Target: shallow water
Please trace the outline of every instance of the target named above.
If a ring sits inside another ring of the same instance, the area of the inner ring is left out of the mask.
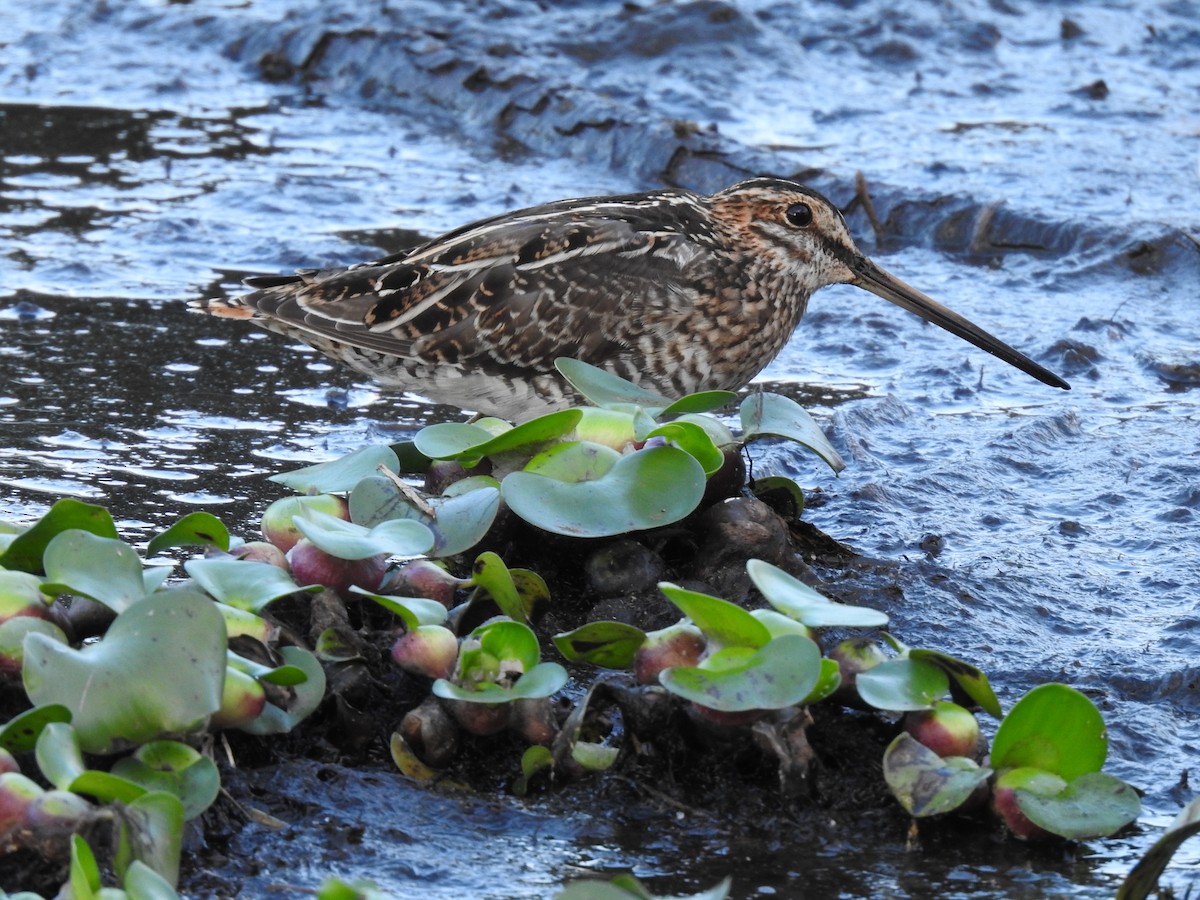
[[[793,343],[762,377],[802,390],[851,464],[839,479],[787,448],[763,450],[755,468],[788,472],[825,495],[809,520],[865,554],[863,565],[828,575],[834,593],[885,608],[908,641],[958,652],[988,670],[1006,706],[1032,685],[1058,679],[1084,688],[1104,710],[1113,740],[1111,770],[1149,792],[1138,832],[1064,858],[988,843],[907,854],[902,845],[797,847],[729,836],[714,828],[646,831],[503,806],[498,820],[524,837],[502,852],[472,857],[489,897],[549,894],[566,874],[631,867],[662,891],[735,877],[735,896],[797,894],[802,883],[829,896],[1105,896],[1189,795],[1176,787],[1200,746],[1200,533],[1200,66],[1194,57],[1200,4],[875,3],[570,3],[542,13],[520,3],[327,4],[308,12],[283,2],[112,5],[57,0],[0,14],[0,299],[0,516],[33,518],[61,495],[108,504],[130,537],[142,539],[194,507],[212,510],[245,532],[274,490],[263,476],[458,415],[411,396],[386,396],[298,344],[184,312],[182,301],[231,286],[244,273],[359,261],[485,214],[563,196],[635,190],[667,182],[709,191],[747,172],[799,173],[844,206],[864,249],[886,266],[1067,377],[1074,390],[1055,392],[862,291],[839,287],[818,293]],[[415,879],[430,896],[462,896],[463,882],[349,855],[323,870],[374,878],[400,892]],[[1200,850],[1186,845],[1166,880],[1181,894],[1200,867]],[[854,173],[864,173],[883,229],[878,236],[854,195]]]

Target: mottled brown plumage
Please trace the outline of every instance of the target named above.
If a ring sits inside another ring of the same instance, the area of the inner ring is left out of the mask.
[[[517,419],[574,401],[552,367],[556,357],[577,357],[666,395],[743,387],[780,352],[791,336],[814,290],[835,283],[853,283],[921,315],[1052,386],[1068,387],[1060,378],[873,264],[857,250],[839,210],[817,192],[784,180],[756,177],[709,196],[670,190],[623,196],[562,201],[502,215],[459,228],[403,255],[345,268],[247,280],[256,291],[239,297],[192,302],[194,310],[237,318],[304,341],[384,384],[464,408]]]

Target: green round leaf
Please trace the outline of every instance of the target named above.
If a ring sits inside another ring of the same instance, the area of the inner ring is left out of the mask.
[[[507,566],[499,555],[492,551],[485,551],[476,558],[472,568],[471,583],[484,591],[492,599],[505,615],[514,620],[526,620],[526,613],[521,604],[513,578]]]
[[[118,802],[129,803],[147,793],[146,788],[118,775],[98,770],[88,770],[79,774],[70,785],[69,789],[74,793],[88,795],[103,804]]]
[[[771,638],[771,633],[767,625],[741,607],[726,600],[683,588],[668,582],[661,582],[658,587],[704,634],[708,640],[718,647],[742,646],[756,649],[765,645]]]
[[[821,675],[821,657],[819,648],[810,639],[797,635],[785,635],[773,639],[757,650],[744,647],[730,647],[709,657],[699,667],[673,667],[660,672],[659,681],[666,689],[683,698],[719,711],[734,712],[761,709],[780,709],[800,703],[815,687]]]
[[[514,424],[506,420],[497,417],[489,416],[483,416],[473,420],[473,424],[477,427],[482,429],[490,434],[493,438],[501,436],[507,432],[514,430]]]
[[[581,409],[566,409],[543,415],[517,425],[495,436],[485,443],[471,449],[472,454],[478,453],[482,457],[492,457],[502,454],[523,453],[529,456],[537,447],[558,439],[574,431],[582,416]]]
[[[796,620],[773,609],[759,608],[749,612],[753,617],[767,627],[771,637],[777,636],[788,633],[800,634],[807,637],[812,637],[812,632],[807,626]]]
[[[37,706],[18,714],[9,720],[0,730],[0,747],[13,753],[22,753],[34,750],[41,733],[46,726],[53,722],[70,722],[72,717],[69,709],[64,704],[47,704]]]
[[[635,412],[597,407],[584,407],[579,409],[582,415],[573,435],[575,441],[590,444],[597,444],[616,451],[622,451],[639,436],[639,425],[644,424]],[[653,419],[649,424],[653,427]]]
[[[943,669],[970,698],[987,712],[997,718],[1001,718],[1002,713],[998,699],[994,693],[985,674],[977,667],[944,653],[938,651],[919,649],[912,649],[909,654],[912,658],[928,660]]]
[[[454,682],[443,679],[436,680],[432,691],[439,697],[487,704],[506,703],[516,699],[548,696],[566,684],[566,671],[556,664],[538,663],[540,652],[537,638],[527,625],[507,619],[498,619],[477,627],[461,644]]]
[[[185,516],[149,542],[146,552],[147,556],[153,556],[170,547],[183,546],[213,546],[223,550],[229,550],[229,531],[222,521],[210,513],[197,511]]]
[[[52,539],[62,532],[70,530],[82,530],[100,537],[115,539],[119,536],[110,513],[105,508],[70,498],[65,498],[57,501],[46,514],[33,525],[13,539],[0,556],[0,568],[37,574],[43,571],[42,560],[45,549]]]
[[[441,498],[434,497],[429,500],[431,504],[436,505],[439,499],[448,499],[456,498],[480,491],[485,492],[489,489],[499,490],[500,482],[495,478],[489,475],[476,475],[465,477],[451,483],[444,490]]]
[[[620,753],[620,747],[610,746],[594,742],[576,741],[571,747],[571,753],[572,759],[587,771],[598,772],[607,770],[615,763]]]
[[[860,697],[869,704],[879,709],[897,711],[904,711],[931,708],[935,701],[945,696],[949,689],[949,681],[944,671],[930,662],[902,657],[885,661],[874,667],[857,675],[856,684]]]
[[[185,563],[185,570],[201,587],[219,601],[235,608],[257,614],[274,600],[302,591],[320,591],[321,585],[298,586],[285,571],[270,563],[233,559],[191,559]]]
[[[737,442],[729,427],[722,421],[709,415],[685,413],[676,417],[674,422],[686,422],[694,424],[704,429],[716,446],[721,448],[734,447]]]
[[[751,559],[746,564],[747,571],[755,585],[772,606],[809,627],[880,627],[888,623],[887,614],[872,609],[836,603],[777,567],[763,560]]]
[[[577,408],[548,413],[514,427],[507,427],[498,434],[493,434],[479,424],[453,423],[439,423],[422,429],[414,439],[415,446],[421,453],[434,459],[454,459],[467,466],[473,465],[483,458],[506,454],[524,453],[530,456],[541,446],[573,431],[583,414]]]
[[[1033,823],[1055,834],[1071,840],[1083,840],[1111,835],[1136,819],[1141,809],[1140,799],[1132,787],[1119,779],[1095,770],[1072,779],[1060,793],[1050,796],[1044,796],[1031,791],[1016,789],[1015,794],[1018,807]]]
[[[377,473],[380,465],[394,472],[399,472],[399,462],[395,452],[387,445],[376,445],[362,448],[336,460],[309,466],[290,472],[271,476],[269,480],[282,484],[301,494],[340,493],[349,491],[363,478]]]
[[[348,498],[350,521],[367,528],[391,519],[402,518],[422,520],[428,517],[423,513],[415,508],[409,498],[393,480],[381,475],[371,475],[360,480],[351,491]]]
[[[434,538],[432,532],[422,523],[408,519],[392,519],[367,528],[319,511],[309,509],[293,518],[294,525],[317,547],[330,555],[347,560],[357,560],[379,555],[412,557],[422,555],[433,546]]]
[[[553,636],[553,643],[568,661],[576,662],[583,661],[606,668],[615,669],[627,669],[632,666],[635,653],[646,639],[646,633],[634,626],[615,621],[596,621],[584,625],[572,631]]]
[[[71,838],[71,858],[69,884],[72,896],[79,898],[91,898],[101,889],[101,874],[95,857],[89,846],[81,836],[77,834]]]
[[[527,795],[530,780],[539,772],[553,767],[553,756],[549,748],[535,744],[526,749],[521,758],[521,775],[514,784],[513,791],[519,798]]]
[[[44,561],[47,578],[46,589],[55,589],[88,597],[99,602],[120,613],[144,598],[147,593],[141,558],[134,549],[120,540],[102,537],[77,529],[62,532],[50,541],[45,550]]]
[[[651,410],[656,414],[671,405],[672,400],[640,387],[616,375],[576,359],[568,358],[557,358],[554,366],[576,390],[595,406],[617,408],[633,405]]]
[[[838,663],[834,660],[822,657],[821,664],[821,670],[819,680],[810,693],[802,701],[804,705],[809,705],[825,699],[834,693],[841,684],[841,675]]]
[[[524,468],[526,472],[569,483],[593,481],[604,476],[621,458],[621,454],[609,446],[589,441],[579,441],[557,444],[533,457]]]
[[[436,558],[453,556],[466,552],[484,539],[499,512],[501,496],[499,486],[493,479],[487,479],[492,484],[485,484],[464,492],[461,481],[453,485],[443,498],[436,498],[431,502],[436,512],[436,519],[428,526],[435,536],[435,542],[428,555]]]
[[[39,632],[63,644],[68,643],[65,633],[55,624],[45,619],[29,615],[17,615],[0,624],[0,656],[14,671],[23,664],[24,655],[23,644],[25,636],[32,632]]]
[[[521,676],[511,690],[514,699],[536,699],[550,696],[565,686],[570,677],[562,666],[553,662],[544,662],[536,665]]]
[[[273,668],[259,676],[259,680],[264,683],[287,687],[301,684],[307,681],[307,673],[299,667],[291,665],[281,665]]]
[[[464,455],[468,451],[491,440],[494,435],[475,424],[463,423],[437,423],[421,429],[414,438],[414,446],[423,455],[431,459],[454,459]],[[477,454],[470,454],[476,461],[481,457]]]
[[[799,518],[805,509],[806,501],[802,488],[792,479],[785,476],[767,476],[759,478],[755,478],[751,486],[752,493],[785,516],[792,519]]]
[[[844,462],[817,424],[805,410],[789,398],[768,392],[756,391],[745,399],[739,409],[743,431],[742,440],[747,443],[760,437],[773,436],[792,440],[810,449],[826,462],[836,474],[846,467]]]
[[[427,527],[434,535],[434,543],[428,554],[435,557],[453,556],[466,551],[481,541],[491,527],[499,510],[499,483],[489,476],[476,476],[460,480],[449,487],[443,496],[430,498],[426,508],[419,508],[393,480],[373,475],[360,481],[350,494],[349,505],[352,521],[370,528],[391,520],[413,520]]]
[[[550,593],[545,581],[538,573],[531,570],[517,567],[510,569],[509,573],[521,602],[521,608],[524,612],[526,618],[531,617],[538,605],[550,601]]]
[[[1066,685],[1051,683],[1035,687],[1022,697],[999,725],[992,747],[992,764],[995,768],[1032,767],[1051,772],[1069,782],[1081,775],[1101,770],[1107,755],[1108,740],[1102,716],[1091,701],[1080,692]]]
[[[151,594],[159,590],[173,571],[173,567],[169,566],[158,566],[143,569],[142,575],[143,579],[143,588],[146,594]]]
[[[124,887],[128,900],[178,900],[178,895],[169,881],[141,860],[134,860],[127,869],[123,881]]]
[[[179,798],[183,805],[185,818],[191,819],[199,815],[215,801],[220,788],[220,777],[216,765],[212,759],[199,753],[187,745],[177,741],[157,741],[143,745],[131,756],[118,760],[111,770],[112,774],[128,780],[150,791],[165,791]]]
[[[264,644],[270,643],[276,636],[278,632],[278,627],[257,614],[217,601],[213,602],[224,619],[227,635],[230,639],[241,636],[249,636]]]
[[[568,673],[561,665],[552,662],[538,663],[519,677],[510,689],[491,682],[483,682],[468,688],[457,685],[444,679],[435,680],[432,691],[435,695],[443,698],[492,705],[512,702],[521,699],[533,699],[550,696],[562,688],[569,679]]]
[[[414,441],[406,440],[390,445],[399,462],[399,472],[405,474],[417,474],[424,473],[428,470],[432,460],[417,450]]]
[[[570,484],[526,472],[512,472],[502,482],[502,495],[513,511],[524,520],[546,531],[574,537],[603,537],[650,529],[678,521],[693,511],[702,499],[706,481],[702,467],[691,455],[672,447],[657,447],[625,455],[603,476],[593,481]]]
[[[693,393],[685,396],[675,401],[662,411],[661,416],[666,417],[676,416],[687,414],[693,415],[707,413],[713,410],[729,405],[737,399],[737,393],[729,391],[714,390]]]
[[[220,707],[226,660],[225,622],[211,600],[197,593],[179,591],[159,593],[140,601],[117,616],[100,642],[79,651],[36,633],[26,636],[23,676],[26,691],[34,704],[60,703],[70,709],[80,745],[87,753],[108,753],[127,744],[139,744],[168,733],[185,733],[204,726],[209,715]]]
[[[69,723],[53,722],[45,725],[37,741],[35,755],[40,772],[56,789],[69,790],[73,781],[87,769],[78,740],[73,727]]]
[[[440,624],[447,619],[447,610],[440,602],[426,598],[416,598],[382,595],[369,592],[353,585],[350,590],[354,593],[362,594],[400,617],[404,621],[406,630],[412,630],[422,625]]]
[[[49,607],[53,599],[53,594],[47,595],[42,593],[42,580],[38,576],[25,572],[0,569],[0,617],[20,615],[26,610],[32,609],[41,611]]]
[[[695,457],[705,471],[706,476],[710,476],[719,470],[724,463],[724,454],[714,443],[708,432],[703,428],[691,422],[677,421],[655,427],[645,437],[661,437]]]
[[[251,734],[262,735],[288,732],[314,711],[325,696],[326,676],[320,663],[312,653],[300,647],[284,646],[279,651],[286,664],[301,669],[307,677],[305,681],[294,686],[292,700],[287,710],[269,701],[262,714],[247,725],[241,726],[241,730]]]
[[[521,622],[509,620],[497,620],[479,626],[468,636],[478,641],[482,650],[499,660],[514,660],[520,663],[526,673],[536,665],[540,657],[540,648],[536,636],[528,626]]]
[[[254,678],[259,678],[272,671],[271,667],[257,661],[241,655],[230,649],[227,653],[227,665]],[[226,677],[229,677],[227,672]]]
[[[180,800],[169,792],[150,791],[128,804],[115,810],[117,817],[125,826],[132,858],[141,861],[172,885],[178,882],[184,823],[184,809]]]
[[[891,743],[884,754],[883,767],[885,779],[892,793],[906,810],[916,818],[942,814],[958,808],[990,777],[992,770],[981,767],[972,760],[962,757],[949,757],[944,759],[905,732],[901,732]]]
[[[521,767],[523,775],[528,778],[539,771],[552,765],[553,757],[550,748],[540,745],[532,745],[522,754]]]

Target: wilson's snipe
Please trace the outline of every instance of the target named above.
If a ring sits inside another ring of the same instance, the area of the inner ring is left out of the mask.
[[[791,337],[815,289],[846,282],[868,290],[965,339],[1049,385],[1069,389],[1065,381],[975,325],[885,271],[858,252],[840,212],[825,197],[796,183],[755,177],[707,197],[676,190],[556,202],[469,224],[404,254],[347,268],[247,279],[254,292],[239,297],[192,302],[194,310],[237,318],[303,341],[383,383],[463,408],[516,418],[575,401],[552,367],[555,357],[576,357],[667,395],[744,386],[775,357]]]

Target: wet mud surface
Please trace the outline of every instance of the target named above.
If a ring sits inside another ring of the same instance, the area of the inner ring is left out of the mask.
[[[546,200],[672,185],[707,191],[760,171],[802,178],[841,204],[864,252],[1072,381],[1070,394],[1047,389],[900,311],[848,287],[819,292],[793,342],[763,377],[813,409],[850,465],[838,479],[787,447],[756,451],[755,472],[789,474],[820,494],[804,518],[861,556],[816,570],[834,597],[884,609],[905,639],[966,657],[987,670],[1006,707],[1034,684],[1058,679],[1087,691],[1105,713],[1112,741],[1109,770],[1146,791],[1144,815],[1132,833],[1063,853],[1003,845],[992,833],[927,834],[911,849],[903,817],[884,807],[863,822],[837,811],[823,825],[771,808],[770,778],[745,777],[745,808],[724,808],[695,776],[667,801],[639,789],[638,775],[517,802],[502,789],[448,796],[409,787],[378,748],[344,768],[335,749],[311,762],[258,758],[226,776],[236,798],[286,823],[234,825],[197,850],[184,887],[197,896],[257,895],[282,884],[316,885],[326,873],[372,878],[399,895],[547,896],[571,876],[631,870],[659,892],[694,890],[733,874],[736,895],[1017,897],[1106,896],[1190,794],[1178,785],[1200,746],[1200,539],[1200,394],[1200,115],[1196,4],[571,3],[544,10],[518,3],[288,4],[54,2],[0,13],[0,515],[28,520],[65,495],[109,505],[126,535],[141,540],[193,508],[208,509],[248,536],[275,491],[264,476],[459,416],[411,395],[385,395],[297,344],[186,314],[183,300],[232,289],[242,274],[348,263],[380,255],[475,218]],[[1186,845],[1165,880],[1180,893],[1197,878],[1197,852]],[[861,171],[871,206],[855,191]]]

